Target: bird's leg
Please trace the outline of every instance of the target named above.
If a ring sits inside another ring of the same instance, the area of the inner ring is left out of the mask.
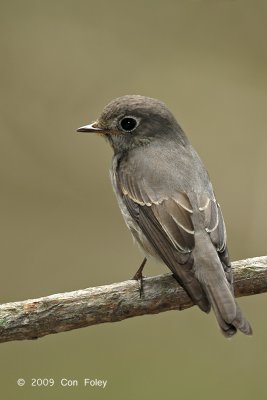
[[[140,298],[141,298],[143,290],[143,275],[142,273],[145,265],[147,261],[147,257],[146,259],[145,257],[141,264],[139,268],[135,274],[132,279],[138,281],[140,286],[139,285]]]
[[[132,279],[137,280],[141,279],[143,277],[142,272],[146,263],[147,259],[148,258],[144,258],[144,259],[141,264],[139,268],[135,274]]]

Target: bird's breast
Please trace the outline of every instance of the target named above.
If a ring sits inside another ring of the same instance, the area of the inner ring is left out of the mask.
[[[110,175],[112,184],[117,200],[119,207],[127,227],[129,228],[134,238],[143,252],[144,252],[147,257],[151,256],[159,260],[159,258],[154,249],[149,242],[138,225],[135,221],[131,216],[124,201],[122,193],[120,189],[119,184],[117,180],[117,170],[119,162],[119,157],[114,156],[111,167],[110,171]]]

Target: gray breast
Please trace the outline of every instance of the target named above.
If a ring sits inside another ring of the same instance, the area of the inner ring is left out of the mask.
[[[142,252],[144,252],[146,257],[150,257],[151,256],[162,262],[147,239],[144,235],[140,228],[130,215],[119,190],[116,177],[116,172],[118,164],[118,156],[113,156],[112,166],[110,172],[111,181],[118,203],[121,212],[125,222],[127,226],[130,230],[134,239],[135,239],[139,246]]]

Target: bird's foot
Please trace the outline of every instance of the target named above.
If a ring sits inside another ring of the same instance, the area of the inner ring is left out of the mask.
[[[144,277],[142,273],[143,270],[147,260],[145,257],[142,263],[139,268],[135,274],[132,279],[138,281],[139,283],[139,292],[140,298],[142,297],[143,289],[143,281]]]

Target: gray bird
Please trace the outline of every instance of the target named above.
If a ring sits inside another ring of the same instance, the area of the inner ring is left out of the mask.
[[[114,150],[111,172],[112,184],[122,213],[126,223],[136,240],[144,251],[147,257],[151,256],[167,265],[175,278],[201,310],[208,312],[213,309],[222,333],[227,337],[234,335],[238,329],[246,335],[252,334],[251,326],[242,313],[234,298],[231,265],[226,244],[226,232],[222,212],[216,200],[208,174],[201,160],[172,114],[162,102],[152,98],[135,95],[127,95],[113,100],[104,109],[97,121],[78,129],[79,132],[95,132],[106,138]],[[146,258],[135,276],[141,277]]]

